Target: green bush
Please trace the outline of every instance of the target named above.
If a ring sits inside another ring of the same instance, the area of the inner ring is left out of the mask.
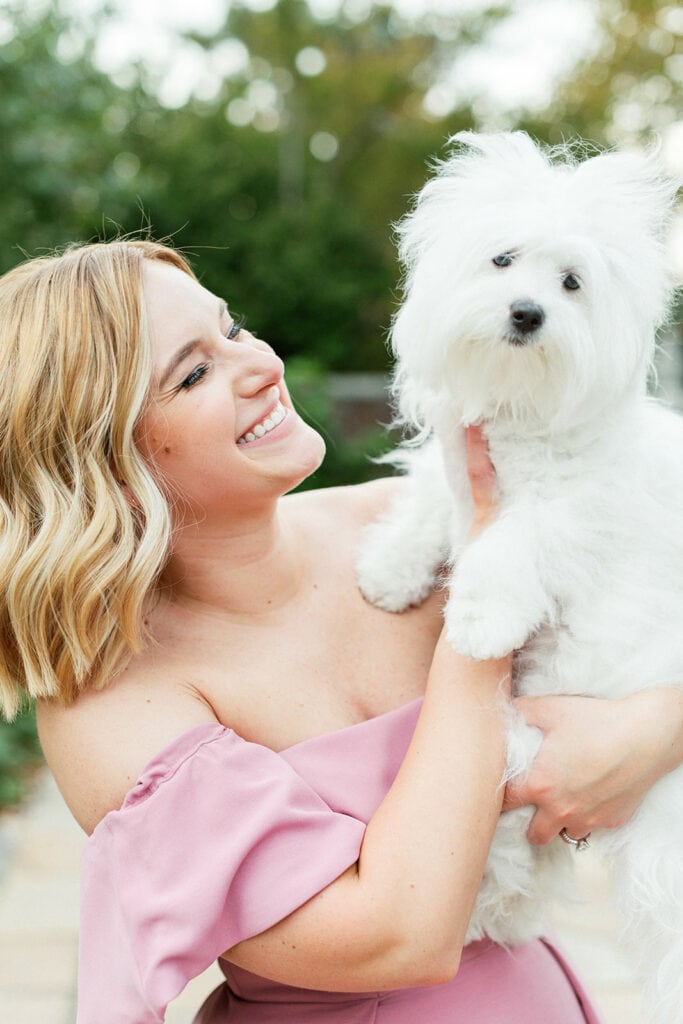
[[[25,792],[27,775],[27,770],[42,758],[37,733],[34,708],[25,710],[12,724],[0,720],[0,807],[15,804],[19,801]]]
[[[388,475],[390,471],[383,465],[378,465],[372,460],[394,447],[395,439],[383,426],[370,427],[364,434],[351,438],[343,436],[338,423],[328,384],[328,374],[314,361],[301,356],[288,359],[286,366],[286,378],[292,399],[300,415],[320,433],[326,443],[326,456],[320,468],[299,486],[299,490],[353,484]]]

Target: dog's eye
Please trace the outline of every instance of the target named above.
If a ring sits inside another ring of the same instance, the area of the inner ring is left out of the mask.
[[[513,259],[513,254],[509,252],[505,252],[494,257],[492,261],[495,266],[502,267],[507,267],[512,263]]]
[[[565,289],[570,290],[578,290],[580,287],[580,282],[578,278],[574,273],[568,273],[563,276],[562,282]]]

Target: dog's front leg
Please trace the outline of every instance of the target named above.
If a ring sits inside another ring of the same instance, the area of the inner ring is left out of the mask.
[[[555,601],[545,586],[539,552],[543,551],[544,518],[534,507],[510,508],[462,552],[455,562],[449,586],[449,597],[445,612],[448,639],[460,653],[479,659],[500,657],[511,650],[521,647],[530,635],[544,622],[554,620]]]
[[[410,473],[403,481],[393,502],[384,515],[365,529],[356,560],[357,580],[362,593],[369,602],[387,611],[400,612],[411,606],[420,604],[434,588],[439,574],[449,555],[449,536],[452,531],[463,533],[463,522],[467,522],[468,510],[461,510],[456,504],[446,479],[438,448],[432,443],[406,454],[406,459],[410,464]]]

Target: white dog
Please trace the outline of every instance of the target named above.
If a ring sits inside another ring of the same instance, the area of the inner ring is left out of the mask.
[[[391,335],[397,362],[395,385],[401,418],[418,429],[421,447],[405,447],[400,457],[410,470],[406,492],[384,520],[371,527],[358,562],[359,582],[368,600],[396,612],[425,598],[445,561],[453,565],[445,616],[449,638],[457,649],[476,658],[495,657],[516,648],[515,692],[527,695],[568,693],[617,698],[651,685],[683,685],[683,420],[646,397],[646,379],[670,296],[662,237],[676,191],[652,155],[606,153],[581,161],[567,148],[544,152],[522,133],[491,135],[460,134],[452,157],[442,163],[399,228],[407,289]],[[658,1024],[683,1024],[683,768],[660,779],[627,826],[594,837],[615,860],[618,890],[631,938],[647,968],[649,1013]],[[516,944],[542,932],[541,902],[566,891],[573,850],[560,840],[536,849],[524,839],[532,808],[502,814],[468,935]],[[501,491],[500,516],[472,544],[463,547],[471,506],[463,452],[463,424],[483,422]],[[529,769],[541,736],[516,717],[510,730],[507,778]]]

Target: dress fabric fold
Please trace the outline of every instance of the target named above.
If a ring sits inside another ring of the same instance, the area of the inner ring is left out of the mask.
[[[419,714],[420,700],[353,726],[306,740],[279,753],[247,740],[218,724],[201,725],[182,735],[151,760],[119,810],[106,815],[86,844],[82,868],[82,900],[77,1024],[162,1024],[166,1007],[188,983],[234,944],[270,928],[326,887],[358,859],[365,826],[391,785],[407,749]],[[600,1024],[596,1010],[554,944],[542,939],[508,951],[486,940],[466,948],[457,977],[447,985],[369,993],[327,993],[278,984],[219,960],[226,979],[199,1010],[193,1024],[413,1024],[417,1019],[442,1024]]]
[[[82,867],[82,903],[79,960],[78,1024],[157,1024],[169,1002],[224,951],[244,939],[267,929],[320,891],[358,859],[365,823],[331,810],[320,797],[280,756],[263,746],[245,741],[217,724],[192,730],[151,762],[119,810],[105,816],[86,845]]]

